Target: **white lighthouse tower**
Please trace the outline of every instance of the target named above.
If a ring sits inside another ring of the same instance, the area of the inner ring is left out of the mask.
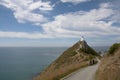
[[[79,40],[84,41],[84,36],[81,36],[81,39]]]
[[[83,48],[83,46],[81,42],[85,41],[84,40],[84,37],[82,35],[79,42],[79,47],[82,48]]]

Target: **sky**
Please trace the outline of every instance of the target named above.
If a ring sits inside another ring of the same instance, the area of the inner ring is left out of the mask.
[[[66,46],[70,46],[80,40],[81,36],[84,36],[89,45],[94,46],[109,46],[114,43],[119,42],[120,42],[120,14],[119,16],[120,10],[120,4],[119,6],[120,1],[118,0],[0,0],[0,46],[3,47],[15,46],[42,47],[55,47],[55,46],[59,47]]]

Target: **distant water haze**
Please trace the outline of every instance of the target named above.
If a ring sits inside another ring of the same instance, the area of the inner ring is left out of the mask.
[[[92,48],[98,52],[98,53],[101,52],[103,54],[107,52],[110,46],[93,46]]]
[[[30,80],[40,72],[46,67],[60,55],[68,48],[66,47],[0,47],[0,80]],[[93,48],[97,50],[98,51],[107,51],[108,47],[95,47]]]

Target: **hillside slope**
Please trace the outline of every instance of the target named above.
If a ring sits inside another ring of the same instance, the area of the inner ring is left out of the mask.
[[[87,66],[89,61],[92,59],[93,59],[97,56],[98,56],[97,52],[95,52],[92,48],[88,46],[87,42],[85,40],[83,41],[79,41],[74,45],[68,49],[57,59],[52,63],[39,75],[34,79],[37,80],[58,80],[63,77],[76,70],[82,67]]]
[[[102,58],[101,63],[97,72],[97,80],[120,80],[120,44],[116,43],[118,44],[114,44],[113,47],[112,45],[107,54],[108,55],[105,55],[103,59]]]

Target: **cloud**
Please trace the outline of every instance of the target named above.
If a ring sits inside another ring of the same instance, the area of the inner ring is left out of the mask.
[[[111,0],[111,5],[113,6],[111,6],[116,14],[117,15],[114,15],[112,19],[119,23],[120,23],[120,4],[119,6],[120,0],[113,0],[112,2]]]
[[[45,11],[48,11],[53,10],[54,5],[50,5],[51,3],[50,2],[46,2],[38,1],[39,2],[34,2],[30,4],[28,9],[33,10],[37,9]]]
[[[47,11],[52,10],[53,6],[50,5],[50,2],[43,2],[42,4],[42,1],[34,2],[30,0],[25,0],[22,2],[18,2],[15,0],[3,0],[5,1],[0,1],[2,5],[6,6],[6,7],[11,9],[14,11],[14,15],[17,20],[22,23],[27,22],[31,22],[36,25],[40,25],[41,22],[42,24],[41,24],[43,31],[43,33],[39,32],[35,33],[19,32],[6,32],[0,31],[0,37],[18,38],[38,39],[41,38],[79,38],[81,35],[89,37],[94,37],[94,38],[98,37],[102,37],[117,36],[117,39],[119,35],[120,37],[119,31],[120,33],[120,28],[113,25],[117,21],[112,17],[117,14],[116,13],[113,9],[109,3],[106,3],[100,4],[98,9],[92,9],[89,11],[79,11],[62,14],[55,16],[53,21],[51,21],[47,22],[47,18],[45,17],[41,14],[34,13],[33,11],[37,9],[40,9],[40,5],[41,5],[45,4],[43,10]],[[23,4],[18,4],[18,3],[22,3]],[[44,23],[42,22],[46,22],[47,23]],[[30,7],[31,6],[33,7]]]
[[[28,22],[35,23],[33,24],[39,23],[39,24],[47,21],[48,20],[45,16],[44,17],[42,13],[36,13],[33,11],[38,10],[40,12],[45,11],[49,11],[53,10],[53,6],[54,8],[53,4],[52,6],[50,2],[44,2],[40,0],[35,2],[36,1],[30,0],[1,0],[0,3],[0,5],[2,5],[12,10],[14,13],[15,18],[19,21],[17,22],[23,23]]]
[[[34,33],[20,32],[9,32],[5,31],[7,32],[3,31],[0,31],[0,37],[7,38],[23,38],[34,39],[47,38],[52,38],[52,36],[48,35],[49,34],[39,33]]]
[[[76,4],[89,1],[91,0],[60,0],[64,3],[66,3],[67,2]]]
[[[43,28],[46,33],[49,34],[54,34],[54,36],[60,36],[58,35],[62,36],[66,35],[70,37],[73,36],[77,37],[81,35],[92,37],[108,36],[111,35],[119,35],[120,29],[115,27],[114,25],[113,27],[114,20],[109,19],[114,15],[115,15],[114,10],[110,8],[110,7],[109,3],[103,3],[105,4],[100,4],[99,9],[93,9],[89,11],[80,11],[64,14],[58,15],[53,19],[55,20],[44,24],[43,23]]]
[[[46,22],[47,20],[47,18],[40,14],[32,13],[31,13],[28,11],[24,11],[20,10],[22,11],[18,10],[20,11],[14,13],[15,18],[19,21],[17,22],[23,23],[28,22],[32,22],[33,24]]]

